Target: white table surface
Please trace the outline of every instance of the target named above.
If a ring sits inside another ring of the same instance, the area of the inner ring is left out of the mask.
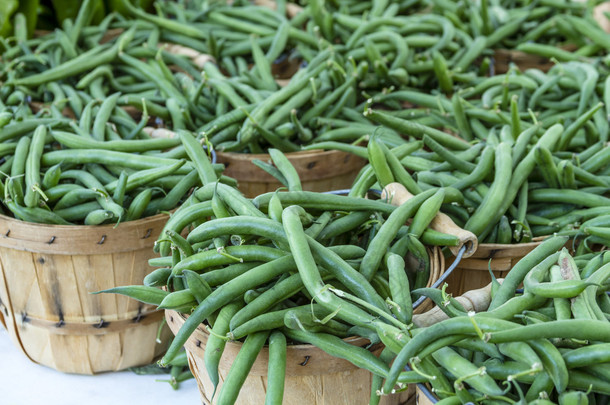
[[[137,405],[143,404],[150,405],[202,405],[201,398],[194,378],[182,383],[178,390],[173,390],[168,383],[154,381],[158,378],[166,379],[169,375],[138,375],[130,371],[107,373],[90,376],[67,374],[33,363],[18,349],[14,346],[5,329],[0,324],[0,404],[5,405]]]

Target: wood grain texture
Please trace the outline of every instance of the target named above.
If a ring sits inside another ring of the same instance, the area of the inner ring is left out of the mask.
[[[349,153],[338,151],[321,151],[315,150],[287,153],[286,155],[298,173],[304,190],[320,192],[350,188],[360,169],[366,164],[365,160]],[[247,154],[223,152],[217,152],[217,162],[225,165],[226,169],[223,174],[238,180],[238,188],[247,198],[253,198],[261,194],[273,191],[284,186],[265,171],[254,164],[252,160],[257,159],[267,163],[271,157],[267,154]]]
[[[38,225],[0,216],[0,310],[12,341],[32,361],[67,373],[90,374],[149,364],[162,354],[167,346],[171,332],[165,327],[161,333],[162,344],[156,343],[156,336],[163,319],[163,313],[156,308],[117,294],[91,294],[97,291],[117,286],[142,284],[143,278],[152,270],[147,261],[154,256],[153,245],[167,219],[166,214],[140,220],[100,227]]]

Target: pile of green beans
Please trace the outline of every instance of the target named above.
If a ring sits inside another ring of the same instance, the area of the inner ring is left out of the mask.
[[[218,364],[226,340],[246,340],[239,354],[239,365],[232,368],[217,395],[220,403],[232,403],[237,396],[247,372],[261,347],[268,340],[275,359],[271,367],[277,367],[285,359],[286,341],[312,344],[334,356],[343,358],[379,377],[387,377],[388,365],[366,350],[346,344],[341,338],[360,335],[374,342],[400,339],[408,330],[413,311],[410,289],[425,288],[430,277],[430,255],[424,243],[444,245],[457,243],[457,238],[427,229],[441,204],[453,201],[456,197],[442,188],[427,190],[397,208],[384,200],[302,191],[298,174],[279,150],[271,150],[272,162],[259,163],[286,183],[288,191],[263,194],[254,199],[246,199],[234,188],[221,183],[209,183],[193,192],[187,201],[171,216],[156,244],[161,256],[150,260],[149,264],[158,268],[146,277],[143,285],[115,287],[101,292],[122,294],[164,309],[172,309],[189,315],[161,362],[170,362],[195,329],[204,321],[211,329],[204,358],[208,374],[214,383],[218,384]],[[275,389],[283,385],[283,376],[273,374],[269,379],[268,395],[283,395]]]
[[[341,140],[346,131],[336,127],[346,122],[359,123],[352,131],[367,136],[374,128],[360,115],[359,106],[369,95],[393,87],[428,88],[441,81],[446,88],[446,80],[436,78],[446,74],[453,65],[467,67],[476,55],[461,53],[473,41],[468,35],[457,32],[449,19],[439,15],[408,15],[405,10],[419,10],[420,2],[408,1],[394,4],[384,11],[383,4],[360,3],[362,14],[371,8],[368,16],[343,14],[349,5],[325,9],[323,2],[312,2],[291,21],[280,11],[240,4],[226,5],[212,4],[202,12],[163,2],[167,16],[154,16],[126,4],[136,21],[112,14],[96,27],[84,27],[74,32],[57,31],[46,36],[25,41],[8,48],[3,55],[8,62],[0,72],[4,85],[0,100],[3,104],[20,105],[35,101],[48,105],[59,116],[67,105],[78,118],[90,99],[105,99],[120,93],[117,103],[143,110],[145,104],[151,115],[163,120],[172,128],[196,131],[218,150],[260,153],[271,147],[287,152],[300,150],[302,146],[324,139]],[[213,59],[196,65],[197,57],[189,58],[164,48],[164,44],[178,44],[195,53],[210,55]],[[294,66],[300,63],[302,67],[295,73],[291,72],[288,86],[280,87],[277,80],[278,69],[283,65]],[[321,38],[316,24],[329,18],[334,26]],[[390,130],[386,135],[388,144],[397,145],[403,140]],[[124,31],[117,39],[106,42],[109,32]],[[471,73],[463,73],[460,80],[473,80]],[[377,30],[388,31],[381,36]]]
[[[389,376],[382,391],[387,393],[406,382],[400,375],[406,365],[426,379],[441,404],[478,403],[587,404],[606,404],[610,395],[610,378],[607,367],[607,354],[610,337],[610,300],[608,296],[610,269],[610,254],[605,252],[572,257],[565,248],[560,248],[567,238],[557,237],[545,242],[529,254],[510,271],[502,283],[495,279],[491,291],[491,304],[487,311],[467,314],[457,301],[443,293],[438,294],[423,290],[415,292],[431,296],[449,318],[428,327],[412,330],[413,337],[397,351]],[[522,292],[515,292],[521,282],[524,286]]]
[[[354,135],[349,140],[352,144],[324,141],[310,145],[308,149],[337,149],[347,151],[369,160],[370,164],[363,168],[351,190],[351,195],[361,196],[370,188],[381,188],[393,181],[401,182],[413,195],[433,187],[445,187],[462,196],[459,202],[443,205],[441,209],[453,219],[456,224],[475,233],[481,242],[498,243],[530,242],[532,238],[560,233],[589,241],[578,245],[578,254],[591,251],[593,245],[607,245],[608,237],[603,218],[590,220],[608,214],[607,190],[610,185],[607,112],[610,90],[607,72],[579,62],[568,62],[556,66],[547,73],[534,69],[521,73],[515,70],[504,75],[479,79],[473,87],[450,97],[440,94],[433,96],[414,91],[397,91],[375,95],[364,105],[366,117],[374,124],[378,124],[366,147],[357,145],[361,139]],[[391,147],[379,135],[390,129],[409,139],[409,143]],[[392,102],[411,102],[415,108],[398,111],[391,110]]]
[[[185,200],[193,187],[222,179],[235,186],[235,182],[220,175],[224,166],[211,163],[205,151],[192,133],[182,130],[177,138],[152,138],[140,129],[134,139],[124,139],[115,129],[114,122],[122,117],[123,110],[116,106],[116,98],[109,98],[101,105],[95,117],[85,113],[78,122],[61,118],[54,118],[46,112],[31,116],[26,120],[16,120],[10,107],[2,111],[6,119],[0,132],[3,139],[0,170],[6,178],[0,184],[0,193],[5,213],[28,222],[68,225],[73,224],[96,225],[134,220],[175,209]]]
[[[112,13],[96,27],[78,27],[68,32],[58,30],[46,36],[21,42],[5,50],[4,58],[8,61],[0,72],[0,79],[5,82],[0,99],[4,104],[21,105],[31,100],[46,103],[58,117],[67,103],[77,117],[92,99],[105,99],[120,93],[117,103],[143,110],[145,105],[152,115],[165,121],[171,128],[195,131],[218,150],[261,153],[272,147],[289,153],[325,141],[351,142],[353,137],[364,139],[376,129],[360,112],[369,99],[384,98],[384,104],[395,111],[402,108],[411,96],[395,97],[391,94],[428,92],[457,93],[467,102],[481,98],[485,105],[499,98],[505,108],[511,95],[533,89],[536,79],[513,74],[486,79],[487,67],[474,62],[491,47],[490,41],[511,32],[467,30],[453,13],[467,10],[443,5],[446,14],[425,8],[426,2],[408,1],[389,4],[382,2],[344,2],[337,4],[313,1],[292,19],[287,18],[285,1],[274,10],[239,2],[229,5],[194,2],[185,5],[161,2],[162,15],[147,14],[125,2],[125,6],[135,21]],[[531,7],[501,4],[509,10],[502,14],[500,6],[489,7],[493,28],[512,15],[521,15]],[[178,44],[197,54],[207,54],[213,58],[197,65],[197,56],[187,57],[164,48],[165,44]],[[279,87],[278,68],[286,64],[293,70],[300,62],[301,68],[288,74],[292,79],[286,87]],[[395,130],[384,131],[385,142],[393,147],[404,142]],[[421,115],[421,121],[438,124],[448,121],[443,115]],[[584,6],[570,4],[558,8],[582,17]],[[561,81],[560,85],[568,86],[590,72],[584,71]],[[124,30],[117,40],[106,43],[107,33]],[[544,5],[537,8],[539,14],[551,6]],[[583,100],[577,112],[582,115]]]
[[[374,137],[369,140],[367,147],[351,146],[352,151],[369,160],[369,164],[362,169],[349,194],[362,197],[369,188],[380,189],[393,182],[399,182],[411,193],[415,195],[435,187],[443,187],[455,196],[455,203],[441,205],[441,210],[452,218],[457,225],[475,233],[481,242],[500,243],[529,242],[532,238],[558,233],[580,238],[588,233],[597,236],[589,241],[600,245],[607,242],[607,232],[600,235],[598,227],[607,227],[606,220],[610,200],[604,194],[608,191],[607,179],[596,171],[585,171],[596,160],[585,160],[580,167],[572,163],[572,158],[562,159],[550,152],[564,131],[563,125],[557,124],[540,133],[540,138],[527,151],[519,138],[516,143],[509,136],[500,142],[490,140],[473,143],[443,144],[445,133],[427,126],[421,140],[390,149]],[[559,176],[557,168],[572,169],[572,180],[568,182],[565,176]],[[522,140],[538,131],[536,126],[521,133]],[[371,112],[374,119],[389,117],[380,112]],[[589,248],[586,244],[579,244],[579,253],[583,253]],[[510,134],[509,127],[505,126],[503,133]],[[327,147],[345,148],[327,143]],[[607,154],[607,149],[603,149],[600,154]],[[438,142],[431,137],[439,135]],[[449,136],[448,140],[458,140]]]
[[[608,48],[606,34],[593,18],[591,10],[602,1],[578,2],[552,0],[537,2],[505,1],[455,2],[443,0],[431,0],[433,7],[433,13],[439,13],[450,19],[456,26],[470,34],[473,38],[486,37],[486,49],[497,49],[518,50],[530,54],[554,58],[560,61],[581,60],[590,57],[603,55]]]

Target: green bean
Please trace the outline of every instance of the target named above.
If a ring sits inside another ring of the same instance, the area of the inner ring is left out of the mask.
[[[63,179],[69,178],[70,179],[74,179],[80,182],[88,188],[97,190],[100,192],[96,199],[103,208],[113,213],[119,220],[123,217],[124,211],[123,207],[119,205],[111,199],[103,185],[93,176],[89,173],[81,170],[69,170],[62,173],[60,177]]]
[[[152,189],[146,188],[136,195],[130,204],[125,214],[125,220],[128,221],[135,220],[140,218],[150,202],[152,197]]]
[[[367,145],[368,159],[379,184],[383,188],[389,184],[395,182],[394,177],[386,159],[386,156],[379,140],[378,137],[373,135]]]
[[[514,296],[516,288],[523,280],[530,269],[541,262],[552,253],[555,252],[566,243],[567,238],[558,236],[546,240],[538,246],[519,262],[515,265],[511,271],[506,277],[504,281],[492,299],[488,310],[491,311],[503,304],[510,298]]]
[[[541,189],[531,190],[529,195],[530,199],[530,202],[542,202],[540,203],[557,202],[568,203],[588,207],[595,207],[608,206],[610,203],[610,199],[606,197],[576,190],[564,189],[550,189]]]
[[[399,207],[391,214],[370,243],[366,253],[362,260],[360,271],[368,280],[371,280],[375,273],[391,240],[393,240],[401,226],[416,212],[420,205],[436,192],[433,190],[428,190],[413,197]]]
[[[36,207],[21,207],[16,201],[9,199],[5,199],[5,204],[14,215],[24,221],[30,222],[63,225],[72,225],[72,224],[56,214],[48,210]]]
[[[104,149],[113,151],[130,152],[143,152],[149,150],[154,150],[171,148],[181,144],[179,138],[164,138],[141,140],[97,141],[62,131],[52,131],[51,134],[56,141],[69,148],[78,149]]]
[[[525,42],[520,44],[515,48],[518,50],[527,53],[555,59],[561,62],[570,61],[583,61],[584,58],[571,52],[563,50],[556,46],[537,43],[529,43]]]
[[[273,148],[269,148],[268,152],[275,165],[281,173],[286,180],[289,191],[302,191],[302,188],[298,173],[294,167],[285,155],[278,150]]]
[[[379,211],[383,213],[388,214],[395,210],[396,207],[381,201],[327,194],[323,194],[305,191],[299,192],[284,192],[277,194],[284,206],[297,204],[307,209],[311,208],[322,210],[337,210],[360,211]],[[266,193],[260,195],[253,199],[253,203],[263,210],[266,207],[274,193]]]
[[[197,307],[191,314],[177,334],[164,357],[163,356],[162,362],[170,361],[177,353],[180,348],[200,323],[218,309],[230,302],[238,296],[254,286],[260,285],[282,274],[290,268],[294,266],[294,261],[291,255],[287,255],[271,261],[254,268],[246,272],[217,288],[201,303]]]
[[[309,236],[305,235],[315,259],[332,275],[348,289],[360,298],[372,305],[383,311],[388,312],[387,306],[385,304],[383,298],[378,295],[375,290],[361,273],[355,270],[336,253],[331,250],[326,248]]]
[[[481,235],[485,228],[493,223],[488,222],[490,218],[495,218],[502,203],[504,196],[503,191],[506,190],[511,180],[511,168],[512,162],[511,153],[511,149],[508,144],[502,143],[496,148],[495,155],[495,174],[493,183],[481,204],[470,218],[466,224],[465,229],[469,230],[477,235]]]
[[[322,333],[313,333],[305,331],[300,331],[286,328],[282,330],[289,338],[316,346],[335,357],[341,358],[351,362],[360,368],[368,370],[372,373],[383,377],[387,375],[388,371],[388,366],[369,351],[365,349],[345,342],[341,339],[333,335]]]
[[[44,148],[47,131],[46,127],[41,125],[37,127],[32,136],[25,164],[25,191],[24,202],[27,207],[34,207],[38,206],[39,200],[42,192],[40,188],[40,161]]]
[[[206,39],[206,34],[195,27],[183,24],[177,21],[172,20],[146,13],[145,11],[136,7],[127,0],[121,0],[121,5],[131,14],[145,21],[151,22],[157,26],[162,27],[168,30],[176,33],[183,34],[187,36],[204,40]]]
[[[217,399],[218,404],[226,405],[235,403],[241,388],[252,366],[269,335],[269,331],[256,332],[248,336],[245,341],[232,364],[228,373],[225,377]]]
[[[336,310],[340,305],[341,309],[337,315],[338,318],[346,321],[352,324],[366,327],[370,329],[374,327],[374,318],[365,311],[354,305],[348,302],[343,300],[325,288],[311,251],[308,244],[306,236],[303,231],[299,215],[295,208],[289,207],[285,209],[282,215],[283,223],[287,238],[297,266],[299,273],[307,290],[316,301],[331,312]]]
[[[99,225],[113,218],[114,214],[112,212],[101,209],[97,209],[92,211],[87,214],[83,221],[85,225]]]
[[[80,187],[73,190],[69,191],[65,194],[56,202],[54,206],[54,210],[59,210],[71,207],[92,200],[101,195],[103,196],[100,190]]]
[[[398,305],[392,308],[395,316],[403,323],[408,324],[411,322],[412,312],[412,305],[408,278],[406,274],[404,261],[401,256],[389,252],[386,258],[386,263],[389,273],[389,283],[392,301]]]
[[[269,342],[269,348],[268,375],[267,373],[268,383],[265,398],[265,405],[272,405],[282,403],[284,395],[284,386],[286,363],[286,336],[280,331],[274,331],[270,333]],[[285,22],[283,25],[287,25]]]
[[[255,122],[260,121],[261,118],[265,116],[278,104],[284,102],[305,86],[306,86],[310,78],[316,77],[326,67],[326,63],[321,61],[325,61],[328,55],[328,51],[324,51],[317,56],[315,61],[310,62],[311,68],[297,78],[293,78],[289,85],[275,93],[263,103],[258,105],[252,110],[251,115]],[[254,129],[250,120],[246,120],[240,131],[240,137],[238,140],[239,145],[246,145],[252,140]]]
[[[477,373],[478,369],[477,367],[450,348],[444,347],[432,354],[433,358],[443,367],[456,378],[458,378],[464,375],[471,376],[464,379],[464,381],[478,391],[488,395],[500,395],[503,391],[495,382],[491,377],[484,374]]]
[[[466,142],[436,129],[412,122],[391,116],[391,115],[370,109],[366,109],[365,116],[376,122],[389,127],[399,132],[419,138],[423,138],[425,134],[439,143],[447,147],[457,150],[465,150],[469,147]]]
[[[283,257],[287,254],[281,250],[269,247],[245,245],[239,246],[229,246],[225,248],[226,252],[229,256],[224,255],[220,252],[213,250],[208,250],[197,253],[182,260],[178,264],[173,267],[173,274],[181,274],[182,270],[186,269],[198,271],[215,266],[230,264],[236,262],[260,261],[267,262]],[[190,243],[193,243],[189,233],[188,239]],[[225,218],[226,221],[238,217]],[[220,235],[210,236],[212,239]],[[221,221],[224,219],[218,219],[213,222]],[[236,256],[239,260],[235,260]]]
[[[117,56],[124,43],[130,42],[135,34],[135,26],[133,28],[125,32],[119,37],[114,45],[110,46],[102,45],[81,54],[77,57],[69,61],[40,73],[11,81],[8,83],[18,86],[36,86],[68,77],[84,72],[88,71],[100,65],[112,62]]]
[[[136,172],[129,175],[125,187],[125,191],[130,191],[142,186],[149,184],[157,180],[174,173],[183,166],[187,162],[184,160],[179,160],[174,164],[163,167],[149,169]],[[118,179],[104,185],[105,189],[111,192],[115,191],[119,183]]]

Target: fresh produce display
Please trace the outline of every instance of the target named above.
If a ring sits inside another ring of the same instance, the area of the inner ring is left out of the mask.
[[[213,329],[207,344],[213,346],[216,339],[247,339],[243,350],[247,350],[249,339],[265,341],[271,330],[280,330],[292,341],[310,343],[343,357],[377,374],[388,367],[370,353],[345,343],[340,339],[362,333],[371,338],[382,331],[398,337],[410,322],[413,312],[410,289],[427,286],[430,278],[430,255],[422,240],[446,244],[452,237],[427,229],[442,203],[452,202],[455,196],[441,188],[421,193],[398,207],[381,200],[301,191],[299,180],[281,151],[271,150],[275,167],[287,181],[289,191],[262,195],[253,200],[245,199],[232,187],[218,183],[211,183],[195,191],[188,205],[183,205],[169,220],[157,244],[163,255],[149,264],[160,267],[145,278],[144,286],[123,286],[103,291],[126,295],[163,308],[190,314],[161,362],[169,362],[199,324],[205,321]],[[236,398],[241,384],[230,383],[230,373],[218,395],[221,403],[228,398]],[[219,356],[215,354],[205,361],[209,376],[217,375]],[[239,304],[228,322],[220,322],[223,311],[234,303]],[[181,235],[187,225],[201,223],[189,231],[186,239]],[[248,370],[256,356],[251,356],[250,365],[244,365]],[[279,377],[268,383],[282,383]],[[412,224],[404,226],[410,217]]]
[[[76,224],[97,225],[103,223],[115,223],[137,219],[173,209],[182,202],[192,187],[200,183],[200,179],[192,164],[185,159],[173,157],[163,150],[181,145],[180,138],[140,139],[123,139],[106,125],[107,120],[115,107],[114,100],[108,99],[112,101],[101,107],[93,123],[90,116],[81,118],[79,126],[55,118],[37,118],[22,122],[15,122],[4,127],[4,134],[16,134],[34,126],[33,138],[23,137],[13,144],[13,156],[6,156],[2,171],[8,174],[3,186],[3,203],[14,216],[29,222],[56,224]],[[93,137],[82,137],[83,133],[96,133],[96,127],[116,137],[111,141],[98,140]],[[207,165],[214,176],[222,170],[222,165],[213,166],[208,160]],[[190,133],[184,133],[182,137],[192,137]],[[62,130],[61,125],[69,126]],[[57,127],[48,129],[49,125]]]
[[[38,15],[25,6],[32,2],[12,2],[0,16],[0,172],[6,175],[0,189],[4,212],[28,222],[92,225],[121,222],[173,210],[154,250],[161,255],[148,262],[153,269],[142,284],[101,289],[183,314],[186,319],[160,364],[171,366],[172,386],[186,376],[182,346],[202,323],[210,330],[204,361],[215,390],[219,383],[219,363],[226,340],[243,341],[241,353],[214,398],[220,404],[234,404],[249,369],[267,341],[276,365],[284,361],[287,344],[308,343],[373,373],[370,404],[413,383],[427,383],[441,403],[580,403],[605,404],[610,396],[606,346],[609,342],[607,285],[610,238],[610,80],[609,35],[599,26],[592,12],[602,1],[407,0],[403,1],[169,1],[145,2],[85,0],[77,10],[55,18],[62,28],[31,35]],[[536,240],[541,244],[515,265],[502,280],[492,280],[488,309],[472,314],[431,281],[430,247],[454,253],[458,260],[477,245],[433,228],[432,222],[442,214],[478,242],[508,245]],[[286,155],[303,150],[342,150],[368,160],[349,190],[303,191],[300,177]],[[213,158],[222,152],[269,155],[271,160],[254,162],[286,187],[247,199]],[[425,296],[450,318],[431,325],[414,320],[413,311]],[[284,375],[270,373],[267,403],[282,403]],[[347,337],[361,337],[385,346],[380,355],[345,342]],[[409,194],[396,203],[393,192],[403,188]]]
[[[573,257],[564,249],[557,249],[567,238],[557,237],[546,242],[522,260],[502,283],[494,281],[491,290],[491,304],[486,312],[466,313],[452,297],[435,294],[438,306],[449,318],[427,327],[412,330],[414,337],[402,347],[393,364],[383,389],[388,393],[396,382],[401,383],[400,371],[407,363],[430,383],[435,394],[445,403],[485,403],[490,399],[504,402],[545,403],[589,403],[596,401],[605,402],[610,394],[607,376],[605,353],[609,336],[607,283],[610,257],[607,252]],[[515,287],[522,282],[524,287],[522,293],[515,293]],[[424,359],[431,359],[433,364],[424,366]]]
[[[488,37],[485,48],[514,49],[532,51],[531,53],[546,56],[562,55],[561,50],[552,50],[567,45],[582,49],[574,57],[592,56],[607,46],[597,44],[593,46],[586,41],[585,37],[599,37],[604,35],[591,15],[591,9],[602,2],[559,1],[519,2],[504,1],[456,2],[441,0],[431,0],[433,12],[446,16],[459,28],[467,32],[474,38],[481,36]]]

